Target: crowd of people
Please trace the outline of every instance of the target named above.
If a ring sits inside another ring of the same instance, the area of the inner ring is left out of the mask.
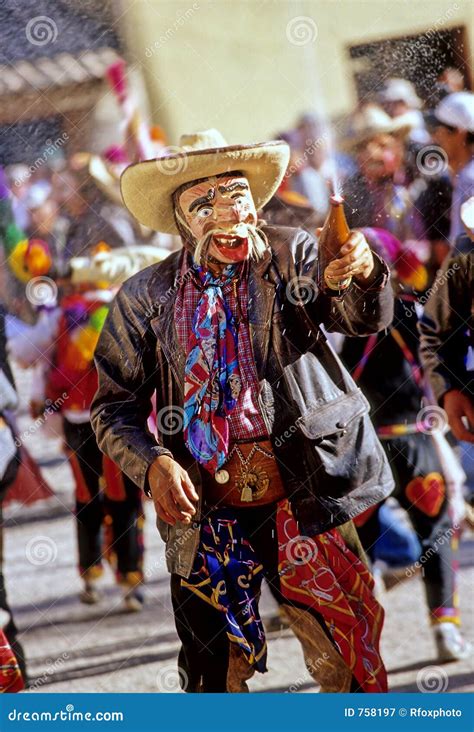
[[[248,175],[261,227],[299,227],[313,235],[324,223],[329,208],[330,180],[343,197],[347,221],[376,255],[374,275],[358,275],[369,293],[382,291],[378,261],[388,264],[395,302],[393,321],[380,313],[374,332],[347,325],[327,337],[372,406],[372,419],[395,482],[351,515],[359,535],[343,534],[327,552],[327,566],[333,568],[331,551],[351,551],[362,578],[364,550],[377,577],[381,604],[391,601],[381,588],[410,575],[406,568],[422,562],[427,608],[440,662],[466,659],[472,651],[461,630],[456,556],[463,527],[472,522],[473,487],[469,481],[474,453],[474,406],[470,389],[468,333],[472,318],[474,170],[474,98],[453,68],[440,77],[435,105],[421,100],[409,80],[389,78],[373,99],[364,102],[348,119],[329,126],[314,114],[303,114],[292,129],[279,134],[290,156],[271,196],[256,196],[257,181]],[[200,240],[207,231],[204,216],[213,216],[211,202],[238,192],[247,214],[252,208],[245,182],[245,146],[235,168],[189,170],[202,147],[226,151],[226,143],[210,133],[199,141],[189,135],[182,149],[190,160],[182,186],[168,173],[170,217],[177,225],[165,221],[164,204],[156,215],[134,199],[134,175],[154,175],[140,168],[140,161],[168,155],[164,133],[157,127],[145,130],[134,109],[129,111],[122,144],[97,155],[86,151],[69,155],[62,149],[38,170],[21,163],[0,170],[0,240],[4,254],[1,272],[3,302],[0,317],[0,504],[13,497],[27,504],[51,493],[18,435],[14,413],[17,401],[10,363],[34,373],[29,401],[32,419],[60,414],[65,448],[74,482],[78,569],[83,584],[79,602],[95,605],[100,599],[104,559],[112,562],[126,611],[139,612],[143,606],[143,526],[146,495],[154,499],[165,539],[177,518],[146,483],[144,466],[133,454],[163,443],[152,393],[134,397],[133,409],[146,411],[147,445],[135,446],[135,417],[125,415],[118,426],[106,403],[112,393],[117,404],[128,400],[129,380],[146,384],[150,373],[160,372],[158,404],[178,403],[166,358],[159,364],[146,362],[160,350],[139,356],[131,328],[143,329],[137,314],[124,309],[118,296],[125,280],[178,251],[182,241]],[[205,355],[198,350],[209,336],[206,316],[221,305],[229,324],[241,318],[239,294],[200,272],[208,300],[200,299],[184,276],[176,307],[176,321],[183,350],[192,346],[195,360],[186,360],[184,426],[187,453],[208,470],[212,464],[218,484],[232,478],[237,453],[229,452],[219,414],[204,426],[196,417],[201,399],[212,413],[213,395],[204,390]],[[213,618],[202,610],[203,584],[211,566],[210,562],[187,572],[175,565],[170,569],[177,627],[190,690],[221,691],[226,675],[214,659],[224,652],[219,644],[207,655],[197,653],[192,637],[214,634]],[[379,629],[373,629],[370,654],[353,628],[351,638],[359,662],[349,665],[350,654],[322,611],[301,616],[301,605],[289,603],[283,586],[273,593],[287,622],[301,629],[306,622],[322,648],[328,637],[335,678],[314,675],[323,690],[386,690],[377,647]],[[6,691],[20,690],[28,675],[0,565],[0,620],[3,636],[0,685]],[[239,458],[244,465],[254,456],[243,445],[257,445],[264,471],[274,473],[267,425],[251,398],[239,415],[230,418],[230,432],[242,446]],[[238,355],[245,383],[255,383],[249,342],[238,324],[221,348],[233,362],[225,367],[231,389],[225,398],[229,415],[239,401]],[[265,643],[255,599],[251,630],[233,618],[238,646],[258,671],[265,668]],[[251,530],[248,509],[237,507],[236,537]],[[199,182],[225,173],[229,174],[210,196],[203,187],[197,199]],[[191,517],[192,484],[181,500],[183,527]],[[245,677],[236,673],[226,689],[245,690]],[[367,593],[358,601],[376,616],[367,577]],[[213,520],[209,519],[207,542],[218,552]],[[442,406],[447,417],[440,430],[431,423]],[[232,533],[225,511],[217,517],[221,531]],[[183,202],[202,212],[202,222],[187,215]],[[269,537],[253,532],[257,555]],[[185,594],[197,625],[181,612]],[[286,495],[280,481],[275,478],[274,502]],[[334,660],[334,644],[347,663],[341,671]],[[268,580],[276,572],[274,559],[264,560]],[[356,664],[363,661],[374,666],[370,679]],[[119,180],[125,169],[131,183],[120,193]],[[229,617],[232,600],[223,593],[220,601]],[[244,485],[241,500],[252,501],[252,486]],[[257,253],[262,239],[248,224]],[[301,640],[307,660],[315,648]],[[229,651],[225,664],[228,680],[232,677]],[[207,484],[208,495],[217,495],[217,484]],[[316,535],[334,530],[328,521]],[[267,504],[254,508],[262,520]],[[463,443],[464,471],[461,462],[459,442]],[[248,546],[247,562],[256,561]],[[352,251],[363,251],[360,239]],[[287,522],[294,519],[286,504]],[[161,459],[173,454],[164,448]],[[309,264],[304,279],[314,271]]]

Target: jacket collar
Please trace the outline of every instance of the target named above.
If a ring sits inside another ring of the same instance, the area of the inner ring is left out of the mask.
[[[184,368],[187,355],[178,338],[175,320],[174,304],[178,293],[185,280],[185,273],[188,268],[186,264],[186,253],[183,249],[170,255],[158,268],[150,294],[152,302],[159,301],[157,316],[151,319],[150,324],[155,333],[158,342],[173,372],[179,389],[184,390]],[[249,269],[248,291],[249,309],[249,326],[252,348],[259,378],[263,379],[268,351],[273,307],[275,296],[275,285],[264,278],[272,259],[272,252],[268,249],[259,261],[251,261]]]

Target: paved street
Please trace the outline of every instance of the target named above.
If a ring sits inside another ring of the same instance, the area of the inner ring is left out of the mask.
[[[60,442],[50,425],[48,431],[42,430],[28,438],[28,448],[44,462],[54,462],[43,471],[55,490],[54,498],[28,508],[12,506],[6,511],[8,527],[5,533],[5,562],[8,592],[27,656],[32,692],[143,692],[174,691],[178,689],[176,662],[178,647],[171,610],[162,544],[154,527],[152,506],[147,506],[146,545],[146,606],[141,614],[129,615],[122,613],[120,592],[114,585],[112,571],[108,567],[103,580],[103,599],[98,606],[84,606],[77,601],[80,588],[76,567],[75,528],[72,513],[72,480],[67,464],[59,461]],[[383,638],[383,652],[390,674],[391,691],[417,691],[420,684],[428,690],[465,691],[474,689],[472,661],[438,666],[435,659],[435,650],[427,620],[421,580],[418,575],[384,594],[386,620]],[[279,629],[275,621],[275,607],[267,592],[262,603],[263,617],[269,619],[269,672],[253,679],[250,684],[253,691],[289,691],[309,692],[317,690],[305,669],[299,645],[288,629]],[[474,535],[464,535],[461,547],[460,590],[466,633],[473,640]],[[19,425],[26,429],[29,419],[24,414]]]

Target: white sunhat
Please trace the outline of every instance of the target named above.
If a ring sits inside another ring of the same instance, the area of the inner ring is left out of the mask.
[[[474,132],[474,93],[466,91],[455,92],[444,97],[434,110],[434,115],[437,120],[442,123],[461,130],[466,130],[470,132]]]

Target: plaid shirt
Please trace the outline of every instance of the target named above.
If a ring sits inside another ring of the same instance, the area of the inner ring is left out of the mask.
[[[233,315],[240,324],[238,331],[238,352],[239,366],[242,383],[242,388],[236,405],[228,417],[231,441],[249,441],[269,436],[258,406],[259,383],[252,350],[248,322],[246,318],[248,310],[248,277],[239,277],[238,281],[234,280],[223,287],[223,295]],[[200,296],[198,286],[199,282],[194,274],[189,277],[190,256],[185,252],[182,260],[181,273],[182,285],[178,293],[175,305],[175,315],[178,338],[187,353],[188,338],[191,332],[193,316],[197,308]]]

